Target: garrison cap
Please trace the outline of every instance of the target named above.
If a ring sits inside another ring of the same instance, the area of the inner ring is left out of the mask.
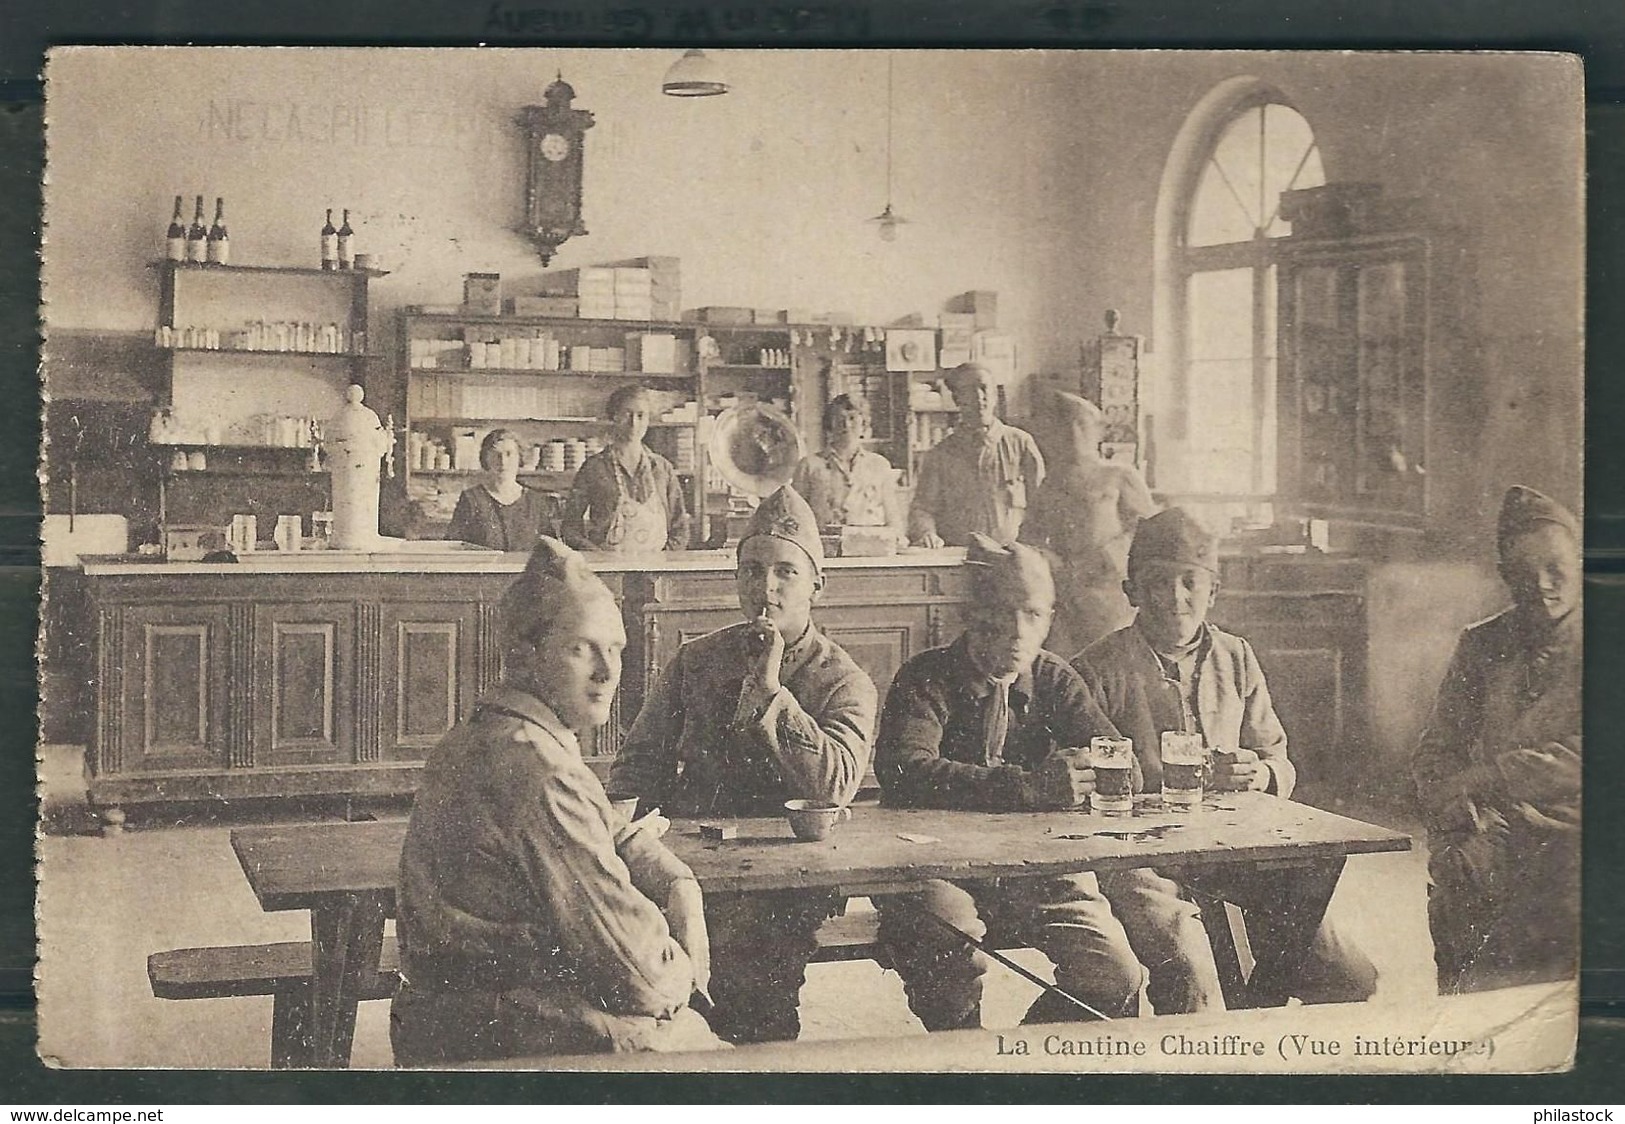
[[[744,543],[757,536],[773,537],[794,544],[803,550],[812,562],[816,573],[823,574],[824,552],[816,517],[805,499],[791,485],[785,485],[761,501],[751,517],[739,545],[743,548]]]
[[[510,648],[517,644],[535,642],[568,605],[583,605],[598,599],[614,605],[614,596],[579,553],[555,537],[542,536],[533,550],[521,575],[504,593],[499,609],[504,646]]]
[[[1218,537],[1208,530],[1185,508],[1171,507],[1141,521],[1135,531],[1128,556],[1127,569],[1131,575],[1139,564],[1154,561],[1167,561],[1206,568],[1214,573],[1218,573]]]
[[[1055,587],[1049,564],[1035,548],[1020,542],[1006,546],[980,533],[972,533],[967,549],[966,563],[970,571],[973,595],[979,603],[993,594],[1019,593],[1023,599],[1032,594],[1053,603],[1055,596]]]
[[[1519,485],[1509,487],[1503,498],[1497,525],[1497,549],[1503,553],[1511,540],[1534,529],[1541,523],[1552,523],[1568,529],[1578,542],[1581,536],[1578,519],[1567,508],[1537,490]]]

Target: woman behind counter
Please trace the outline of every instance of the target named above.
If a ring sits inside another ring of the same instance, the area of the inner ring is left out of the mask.
[[[447,538],[510,552],[529,552],[543,536],[557,536],[557,506],[554,498],[520,484],[518,477],[521,456],[518,438],[512,431],[498,428],[486,435],[480,447],[479,462],[486,479],[465,490],[459,498],[448,529]]]
[[[905,522],[897,494],[895,469],[884,455],[862,448],[867,425],[867,414],[849,395],[841,394],[828,403],[821,418],[826,448],[802,458],[795,471],[791,485],[807,500],[822,528],[837,528],[842,526],[891,527],[900,541],[906,541]]]
[[[689,517],[676,471],[667,459],[644,446],[643,439],[649,428],[650,402],[647,390],[632,385],[613,392],[604,410],[611,425],[611,444],[582,463],[563,513],[562,538],[576,549],[634,553],[685,549],[689,537]]]

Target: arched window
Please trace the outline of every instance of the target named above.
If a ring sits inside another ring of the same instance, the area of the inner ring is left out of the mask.
[[[1159,443],[1158,490],[1182,494],[1264,498],[1276,492],[1276,244],[1292,230],[1279,214],[1282,191],[1320,186],[1327,180],[1311,125],[1273,89],[1254,79],[1242,78],[1223,83],[1198,105],[1180,133],[1164,174],[1158,211],[1156,343],[1164,354],[1162,408],[1168,423]]]

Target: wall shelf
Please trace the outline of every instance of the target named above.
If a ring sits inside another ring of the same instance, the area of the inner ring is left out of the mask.
[[[607,426],[608,422],[602,418],[583,416],[525,416],[503,417],[489,416],[477,417],[429,416],[419,415],[412,418],[413,423],[423,425],[446,426],[475,426],[479,425],[517,423]],[[695,428],[698,422],[653,421],[647,426],[651,429],[676,429]]]
[[[312,470],[307,469],[278,471],[273,469],[261,469],[233,467],[194,469],[179,469],[166,466],[164,470],[172,482],[184,478],[196,478],[229,476],[234,477],[266,477],[285,478],[308,477],[326,477],[330,474],[328,469]]]
[[[685,373],[632,371],[603,371],[564,369],[513,368],[438,368],[408,367],[409,373],[414,376],[448,375],[453,376],[489,376],[560,377],[579,378],[586,377],[625,378],[657,380],[690,380],[693,376]]]
[[[149,268],[188,272],[206,272],[224,274],[278,274],[294,276],[343,279],[359,277],[374,278],[387,276],[390,271],[374,269],[354,269],[326,270],[319,267],[260,265],[179,261],[161,259],[149,262]]]
[[[346,352],[309,350],[188,347],[155,345],[161,351],[175,353],[200,353],[258,358],[263,357],[293,357],[306,358],[310,357],[343,360],[376,360],[384,358],[382,354],[374,352]]]
[[[510,314],[490,314],[455,312],[426,312],[412,306],[402,311],[413,322],[425,325],[438,324],[448,326],[467,324],[525,327],[545,327],[568,330],[572,328],[593,329],[614,329],[624,331],[655,331],[697,335],[705,326],[687,322],[567,317],[525,316]]]

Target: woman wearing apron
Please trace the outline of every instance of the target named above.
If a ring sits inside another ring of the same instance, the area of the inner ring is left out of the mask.
[[[604,410],[611,427],[611,443],[581,464],[563,515],[563,536],[576,549],[637,553],[686,548],[690,522],[677,473],[669,461],[642,444],[649,427],[650,403],[646,389],[629,385],[612,394]]]

